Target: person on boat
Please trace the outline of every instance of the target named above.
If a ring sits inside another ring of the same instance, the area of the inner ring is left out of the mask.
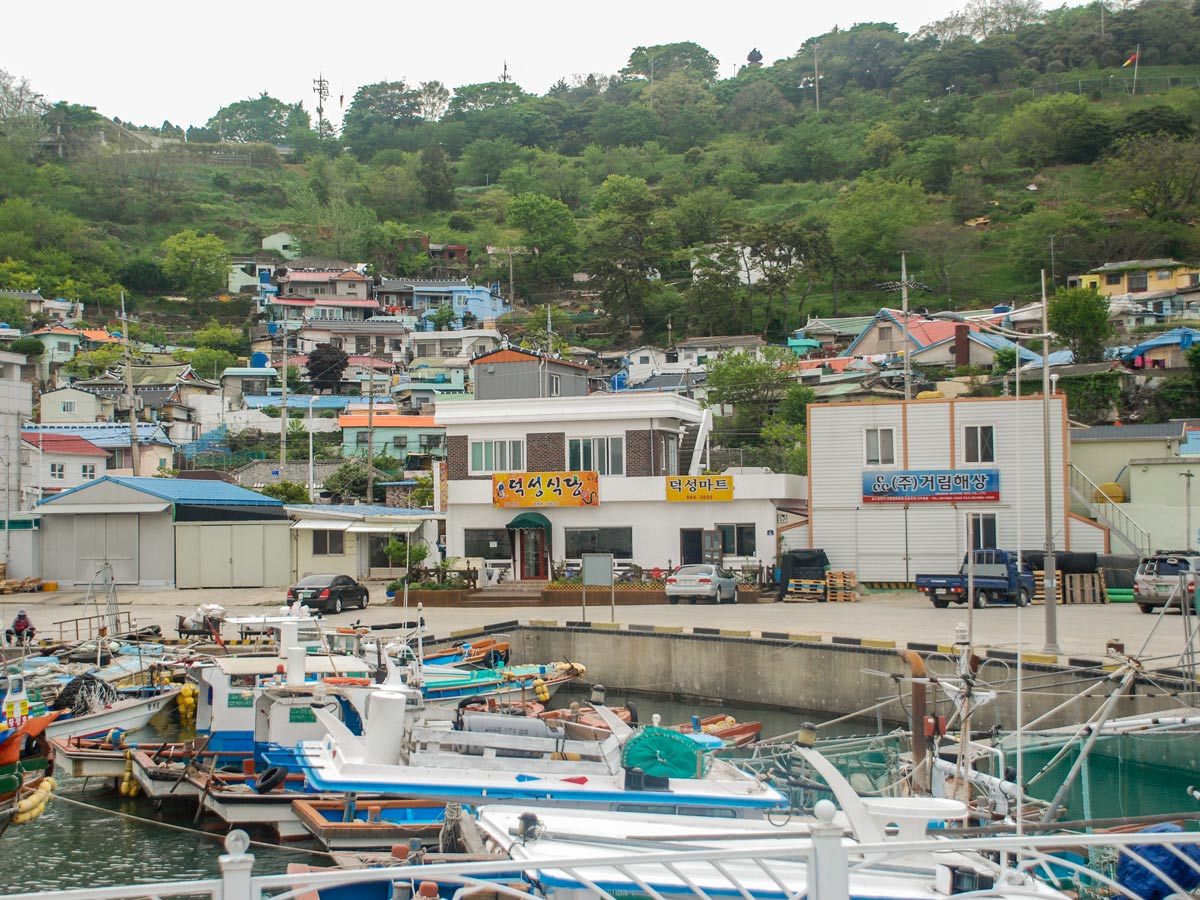
[[[6,643],[11,644],[15,642],[22,643],[30,641],[34,638],[36,631],[25,609],[20,609],[10,628],[6,630]]]

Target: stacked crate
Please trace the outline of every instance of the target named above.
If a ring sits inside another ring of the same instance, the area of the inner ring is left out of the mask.
[[[1095,573],[1079,574],[1070,574],[1058,573],[1058,602],[1064,604],[1104,604],[1109,602],[1106,587],[1104,572],[1100,571]],[[1045,596],[1044,587],[1044,573],[1041,569],[1034,571],[1035,587],[1033,603],[1044,603]]]
[[[826,594],[826,581],[819,579],[802,579],[798,578],[789,580],[788,589],[783,598],[784,602],[813,602],[824,601]]]
[[[845,571],[830,571],[826,573],[826,599],[830,602],[854,602],[857,598],[857,584],[856,571],[852,570]]]

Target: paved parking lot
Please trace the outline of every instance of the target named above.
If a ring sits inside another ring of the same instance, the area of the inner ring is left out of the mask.
[[[613,610],[598,596],[589,602],[587,618],[594,621],[693,627],[697,626],[811,634],[893,640],[901,647],[908,641],[948,644],[953,641],[956,623],[972,620],[976,645],[1015,650],[1019,641],[1028,652],[1039,652],[1044,646],[1044,609],[1037,605],[1018,612],[1013,606],[995,606],[970,612],[960,605],[939,611],[915,592],[869,592],[857,603],[757,603],[753,604],[618,606]],[[1134,604],[1058,606],[1059,645],[1066,656],[1102,656],[1108,639],[1124,640],[1127,652],[1138,653],[1149,637],[1144,656],[1163,666],[1180,654],[1184,643],[1183,620],[1176,612],[1162,618],[1140,614]],[[220,603],[232,616],[278,611],[284,592],[277,589],[119,591],[120,609],[129,611],[139,626],[156,624],[173,637],[177,615],[188,613],[202,603]],[[428,631],[437,636],[497,622],[539,620],[574,621],[583,618],[579,605],[564,607],[500,607],[493,609],[429,609],[424,612]],[[19,608],[26,608],[42,636],[50,637],[58,631],[55,623],[96,613],[81,592],[67,592],[0,595],[0,621],[9,622]],[[329,618],[332,623],[377,625],[415,618],[415,612],[387,605],[382,585],[371,585],[372,604],[364,611],[350,610]]]

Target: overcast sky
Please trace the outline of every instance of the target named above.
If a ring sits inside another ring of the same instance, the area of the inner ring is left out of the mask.
[[[359,85],[390,80],[443,82],[447,87],[497,80],[506,61],[513,80],[528,92],[542,94],[561,77],[593,72],[611,75],[624,65],[635,46],[694,40],[720,59],[719,76],[732,76],[754,46],[768,63],[793,55],[807,37],[859,22],[892,21],[908,33],[963,6],[966,0],[848,0],[841,2],[762,0],[750,3],[664,0],[606,0],[590,3],[519,0],[512,2],[405,3],[374,0],[286,0],[276,3],[224,0],[175,3],[158,0],[68,0],[53,4],[9,2],[3,14],[5,39],[0,68],[28,80],[45,98],[94,106],[101,114],[139,124],[203,125],[221,106],[265,92],[287,103],[302,101],[310,113],[315,107],[312,82],[322,72],[330,85],[327,117],[338,122],[340,95],[347,106]]]

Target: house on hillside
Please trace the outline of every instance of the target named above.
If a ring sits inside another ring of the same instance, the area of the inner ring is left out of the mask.
[[[493,287],[470,285],[466,279],[390,279],[384,278],[377,290],[378,302],[391,316],[414,316],[419,323],[419,330],[433,330],[434,326],[429,317],[441,307],[452,309],[456,317],[453,328],[495,327],[496,319],[510,312],[511,308]]]
[[[1069,276],[1067,280],[1068,287],[1089,288],[1106,297],[1130,294],[1144,294],[1152,292],[1200,290],[1200,267],[1167,258],[1153,259],[1138,259],[1106,263],[1083,275]]]
[[[410,318],[377,315],[363,320],[350,320],[314,319],[305,322],[295,333],[293,346],[300,354],[306,354],[322,344],[327,344],[352,355],[372,355],[401,363],[405,361],[405,355],[410,346],[408,338],[416,323]]]
[[[80,330],[58,325],[44,327],[31,332],[30,336],[38,339],[46,347],[38,361],[40,378],[47,380],[52,372],[65,363],[70,361],[77,353],[93,350],[100,346],[120,343],[120,338],[114,336],[102,329],[90,329]]]
[[[44,423],[88,423],[111,420],[115,415],[115,401],[91,391],[85,391],[73,386],[67,386],[53,390],[44,392],[38,397],[38,421]]]
[[[1123,359],[1126,365],[1135,370],[1186,368],[1188,364],[1186,354],[1200,339],[1200,331],[1190,328],[1180,327],[1150,337],[1124,352]]]
[[[29,316],[43,314],[57,324],[70,325],[84,317],[85,306],[82,301],[43,297],[38,290],[31,291],[13,290],[0,290],[0,298],[16,299],[26,304]]]
[[[84,438],[91,443],[111,453],[108,465],[109,474],[132,475],[132,459],[129,423],[98,422],[96,423],[27,425],[23,431],[51,435],[72,435]],[[137,423],[138,474],[144,477],[173,467],[175,445],[158,423]]]
[[[405,462],[404,469],[427,469],[432,460],[445,459],[445,428],[436,424],[432,416],[376,412],[372,417],[369,413],[359,411],[339,416],[338,423],[342,431],[342,455],[349,458],[366,456],[369,446],[372,457],[383,454]]]
[[[1040,354],[1018,343],[996,334],[980,330],[973,330],[969,324],[954,322],[949,336],[936,340],[912,352],[910,358],[912,365],[946,368],[961,368],[972,367],[993,368],[997,352],[1004,350],[1013,352],[1021,364],[1040,361]]]
[[[757,357],[768,344],[758,335],[735,335],[733,336],[714,336],[689,338],[677,343],[666,351],[666,364],[675,363],[685,366],[701,368],[708,362],[733,353],[748,353]]]
[[[228,367],[222,373],[220,379],[221,393],[228,408],[238,408],[242,396],[247,394],[264,395],[268,393],[268,389],[278,377],[279,371],[272,367]]]
[[[481,355],[470,361],[475,400],[489,400],[583,396],[588,392],[588,366],[522,348],[504,346],[499,349]]]
[[[264,250],[276,252],[289,262],[295,260],[299,255],[298,241],[289,232],[279,231],[266,236],[261,240],[261,245]]]
[[[77,435],[31,432],[22,432],[20,457],[21,471],[21,509],[30,509],[45,497],[64,491],[104,476],[111,456],[110,452]]]

